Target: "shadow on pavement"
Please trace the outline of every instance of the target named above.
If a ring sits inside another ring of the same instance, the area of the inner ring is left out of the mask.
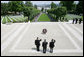
[[[43,50],[40,49],[40,51],[37,51],[37,49],[35,48],[33,48],[31,49],[36,51],[39,52],[43,53]],[[46,53],[51,51],[48,49],[47,48]]]

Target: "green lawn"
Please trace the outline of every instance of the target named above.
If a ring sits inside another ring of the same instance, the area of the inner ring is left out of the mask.
[[[16,20],[12,19],[14,18],[8,17],[12,20],[14,21],[12,22],[16,22]]]
[[[68,19],[68,20],[72,20],[74,18],[81,18],[81,16],[70,14],[68,14],[64,17]]]
[[[6,23],[6,19],[5,18],[7,17],[3,17],[3,19],[2,23],[5,24]]]
[[[11,21],[8,17],[7,15],[6,19],[7,17],[7,22],[11,22]]]
[[[12,22],[13,20],[13,23],[18,22],[24,22],[28,20],[28,17],[18,16],[6,16],[2,18],[3,20],[2,19],[2,24],[5,24],[6,22]],[[6,20],[7,18],[7,21]]]
[[[72,14],[66,14],[64,18],[67,18],[67,20],[73,20],[73,18],[82,18],[83,21],[83,16],[76,15]],[[53,16],[53,19],[57,19],[51,14],[50,14],[52,18]]]
[[[50,21],[50,18],[44,13],[42,14],[41,15],[38,20],[39,21]]]

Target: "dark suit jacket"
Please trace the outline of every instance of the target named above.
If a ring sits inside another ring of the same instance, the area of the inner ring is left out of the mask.
[[[35,40],[35,45],[40,46],[40,41],[42,40]]]
[[[50,48],[54,48],[55,44],[54,46],[55,41],[54,39],[54,42],[50,42],[49,45]]]
[[[48,42],[43,42],[42,44],[43,48],[47,48],[47,46]]]

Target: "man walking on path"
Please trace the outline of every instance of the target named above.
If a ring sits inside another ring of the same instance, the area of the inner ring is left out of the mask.
[[[55,40],[52,39],[50,43],[49,42],[50,52],[51,54],[53,51]]]
[[[43,53],[46,53],[47,46],[48,42],[46,42],[46,38],[42,44],[43,49]]]
[[[38,36],[36,40],[35,39],[35,43],[37,50],[38,52],[39,50],[41,38],[39,41]]]

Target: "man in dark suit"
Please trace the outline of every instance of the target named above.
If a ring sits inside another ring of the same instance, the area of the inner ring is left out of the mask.
[[[43,49],[43,53],[46,53],[47,46],[48,42],[46,42],[46,38],[42,44]]]
[[[35,43],[37,50],[38,52],[39,50],[41,38],[39,41],[38,36],[36,40],[35,39]]]
[[[53,51],[55,40],[52,39],[50,43],[49,42],[50,52],[51,54]]]
[[[78,19],[76,17],[76,21],[75,24],[77,24]]]
[[[73,21],[72,24],[74,24],[75,19],[73,17]]]
[[[80,17],[79,22],[79,24],[81,24],[81,20],[82,21]]]

